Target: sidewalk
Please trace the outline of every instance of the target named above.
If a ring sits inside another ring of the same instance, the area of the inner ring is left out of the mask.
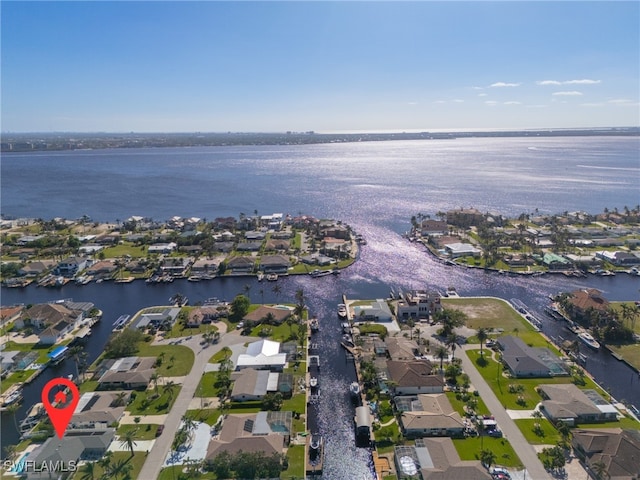
[[[469,377],[473,386],[477,389],[490,412],[493,414],[499,426],[524,465],[527,472],[526,478],[533,480],[551,480],[552,477],[547,472],[538,458],[534,447],[528,443],[524,436],[472,362],[466,354],[460,354],[463,368]],[[465,345],[462,349],[463,351],[470,350],[479,349],[477,345]]]

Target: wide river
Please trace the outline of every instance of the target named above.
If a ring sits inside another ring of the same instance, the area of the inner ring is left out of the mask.
[[[318,344],[321,358],[321,394],[314,421],[326,442],[325,478],[370,478],[369,452],[354,447],[352,422],[353,410],[346,391],[354,373],[338,345],[340,334],[334,308],[344,293],[350,298],[379,298],[388,296],[390,288],[431,288],[442,290],[454,285],[461,295],[485,295],[521,299],[545,322],[543,330],[553,337],[570,335],[542,313],[548,294],[588,287],[599,288],[609,300],[637,300],[640,281],[627,275],[570,279],[563,276],[511,277],[442,265],[421,248],[400,236],[409,228],[412,215],[469,206],[510,216],[533,212],[550,213],[579,210],[595,213],[640,204],[640,139],[636,137],[476,138],[454,140],[400,141],[294,146],[263,146],[80,151],[2,155],[1,164],[2,214],[20,217],[77,218],[86,214],[97,220],[123,220],[135,214],[162,220],[176,215],[209,218],[278,212],[341,219],[367,238],[357,263],[339,275],[321,278],[289,277],[278,281],[283,291],[277,299],[270,285],[239,278],[197,283],[179,281],[169,285],[148,286],[141,281],[126,285],[103,284],[69,285],[54,291],[31,286],[23,290],[2,288],[2,304],[34,303],[63,298],[90,301],[105,312],[105,320],[99,326],[88,344],[89,361],[97,358],[107,340],[111,323],[122,313],[132,314],[144,306],[166,303],[167,298],[180,290],[194,303],[212,296],[230,300],[249,283],[252,301],[293,301],[296,289],[303,289],[312,313],[318,315],[323,326]],[[640,404],[640,380],[635,372],[603,351],[588,358],[587,369],[618,399]],[[50,369],[25,389],[25,402],[17,416],[21,421],[29,404],[38,400],[41,388],[50,377],[71,373],[74,365],[68,360],[56,370]],[[17,442],[12,419],[3,414],[1,445]]]

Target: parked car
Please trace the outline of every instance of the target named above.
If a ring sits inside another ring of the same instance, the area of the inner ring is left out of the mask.
[[[164,428],[164,425],[159,425],[156,432],[156,437],[160,436],[163,432]]]

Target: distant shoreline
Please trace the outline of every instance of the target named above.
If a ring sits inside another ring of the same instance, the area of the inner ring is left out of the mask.
[[[90,150],[97,149],[122,148],[206,147],[219,146],[232,146],[297,145],[405,140],[448,140],[468,138],[503,138],[599,136],[618,136],[631,137],[640,136],[640,127],[613,127],[605,128],[546,129],[479,131],[437,131],[373,133],[318,133],[311,131],[301,132],[262,133],[258,132],[195,133],[85,133],[61,132],[3,133],[0,151],[4,153],[16,153],[50,151]]]

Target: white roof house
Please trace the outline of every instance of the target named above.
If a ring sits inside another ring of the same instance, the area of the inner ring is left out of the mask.
[[[246,353],[238,356],[236,368],[239,370],[244,368],[265,369],[281,371],[286,366],[286,353],[280,353],[280,343],[270,340],[265,339],[249,344]]]
[[[482,254],[481,250],[468,243],[453,243],[451,244],[447,244],[445,247],[446,250],[452,258],[457,258],[463,256],[476,256]]]

